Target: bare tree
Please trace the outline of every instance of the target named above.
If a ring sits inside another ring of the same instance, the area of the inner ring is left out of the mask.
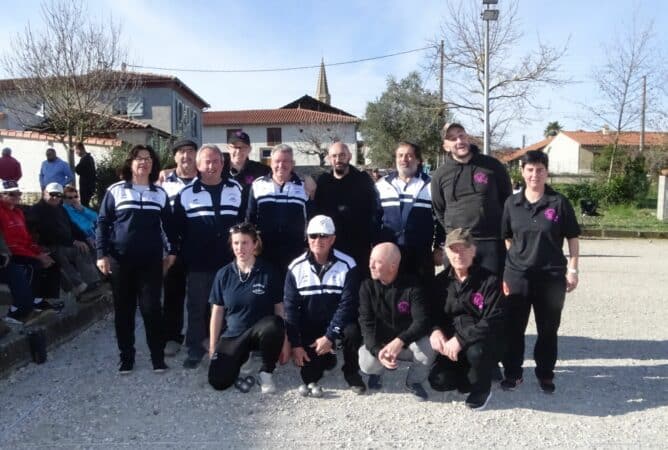
[[[301,130],[299,140],[294,142],[294,149],[304,155],[315,156],[319,157],[319,163],[320,167],[325,166],[326,158],[329,146],[335,142],[343,141],[343,130],[338,124],[332,123],[312,125],[307,128]]]
[[[606,56],[606,61],[602,66],[594,68],[593,77],[601,93],[601,102],[594,105],[584,105],[599,126],[601,122],[615,133],[613,141],[608,173],[608,181],[612,178],[620,133],[630,127],[638,127],[643,106],[642,101],[643,77],[646,77],[647,94],[646,113],[655,124],[665,117],[665,110],[661,111],[661,100],[665,98],[666,64],[658,49],[654,45],[655,37],[653,20],[643,24],[639,23],[638,12],[636,8],[629,24],[622,24],[622,29],[613,31],[614,40],[604,47],[603,51]]]
[[[566,51],[567,45],[562,48],[552,47],[538,40],[537,49],[518,58],[514,57],[523,34],[518,16],[518,0],[504,2],[497,21],[490,22],[489,50],[490,72],[490,132],[493,142],[501,142],[512,124],[527,123],[527,116],[541,109],[533,100],[536,91],[546,85],[557,86],[568,82],[558,76],[559,61]],[[444,40],[445,84],[444,95],[447,106],[453,115],[471,119],[475,132],[484,130],[484,22],[481,18],[482,3],[469,0],[461,0],[457,2],[448,2],[448,14],[444,17],[439,36],[432,42],[436,46],[439,41]]]
[[[41,5],[42,25],[38,32],[29,23],[23,31],[12,38],[9,51],[3,55],[1,60],[6,73],[14,79],[4,80],[0,93],[5,106],[22,126],[33,129],[37,128],[55,134],[69,150],[68,157],[70,165],[74,165],[74,144],[87,136],[108,130],[110,116],[116,113],[123,113],[128,107],[128,101],[137,85],[137,76],[122,69],[122,64],[127,60],[125,51],[121,43],[121,29],[110,17],[109,22],[94,22],[80,0],[52,0]]]

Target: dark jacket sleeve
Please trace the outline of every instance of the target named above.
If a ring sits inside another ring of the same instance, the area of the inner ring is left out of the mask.
[[[497,176],[495,177],[497,181],[497,190],[500,205],[502,208],[507,198],[509,198],[512,194],[512,183],[509,175],[507,170],[504,165],[500,162],[498,160],[494,159],[497,166],[495,170],[497,172]]]
[[[452,325],[452,319],[445,314],[445,304],[447,300],[448,291],[447,280],[446,275],[447,277],[448,268],[446,263],[445,270],[438,274],[431,286],[429,293],[429,299],[430,311],[432,319],[432,324],[431,331],[439,329],[447,336],[451,336],[454,332]]]
[[[181,195],[180,193],[176,195],[172,208],[172,224],[174,235],[176,251],[178,255],[181,251],[186,230],[186,223],[187,217],[181,201]]]
[[[301,321],[301,316],[303,309],[303,299],[297,290],[295,276],[290,272],[288,272],[285,280],[283,298],[284,309],[286,317],[286,328],[288,339],[292,347],[303,347],[299,325]]]
[[[506,239],[512,239],[513,233],[511,225],[510,211],[513,205],[512,195],[506,201],[504,205],[502,216],[501,227],[501,238],[505,240]]]
[[[340,337],[345,327],[350,323],[356,320],[359,302],[358,297],[359,292],[358,269],[356,267],[348,271],[344,283],[341,298],[338,306],[326,331],[325,335],[332,343],[336,338]]]
[[[408,329],[399,334],[398,337],[403,341],[405,346],[407,346],[411,343],[416,341],[427,335],[430,325],[429,316],[427,308],[427,302],[422,287],[413,287],[410,294],[411,302],[410,300],[411,306],[410,306],[412,322]]]
[[[111,234],[114,222],[116,218],[115,211],[115,201],[113,195],[108,191],[104,195],[98,215],[98,222],[96,230],[96,250],[98,259],[109,255],[111,246]]]
[[[247,205],[245,213],[245,221],[252,223],[257,225],[257,202],[255,198],[253,186],[251,185],[249,192]]]
[[[178,243],[173,222],[173,217],[172,208],[170,204],[168,196],[165,191],[165,202],[161,209],[161,220],[164,232],[166,236],[167,240],[169,244],[169,255],[176,255],[177,251]]]
[[[443,229],[445,228],[444,215],[446,207],[446,203],[444,195],[440,187],[440,180],[442,176],[442,172],[439,169],[434,175],[431,181],[432,212],[435,220],[438,222]]]
[[[375,312],[372,305],[372,299],[373,295],[371,291],[373,286],[373,281],[369,279],[362,282],[359,292],[359,300],[360,304],[359,309],[359,322],[365,347],[370,351],[372,355],[377,356],[384,343],[376,341],[376,319]]]
[[[495,277],[489,277],[484,283],[484,288],[482,292],[485,298],[485,303],[482,317],[477,321],[472,315],[468,314],[460,315],[454,318],[455,335],[464,348],[493,336],[499,336],[502,331],[503,323],[505,319],[506,302],[504,297],[501,292],[501,288],[499,279]]]

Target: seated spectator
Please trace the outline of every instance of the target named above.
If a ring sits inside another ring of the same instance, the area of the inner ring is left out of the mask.
[[[91,209],[82,205],[77,189],[71,186],[65,186],[64,190],[63,205],[71,221],[84,236],[91,249],[94,248],[95,236],[95,229],[97,222],[97,213]]]
[[[432,348],[439,354],[429,378],[432,387],[438,391],[458,390],[462,393],[470,392],[466,400],[466,406],[475,410],[483,409],[491,396],[491,386],[492,372],[501,356],[505,302],[501,293],[501,282],[496,276],[473,263],[476,250],[471,232],[459,227],[448,234],[446,240],[446,253],[449,266],[436,277],[434,302],[435,326],[430,338]]]
[[[77,297],[83,293],[95,289],[99,283],[100,277],[94,263],[94,257],[86,241],[88,237],[71,222],[67,213],[62,204],[63,186],[57,183],[49,183],[43,193],[43,198],[36,204],[30,208],[29,217],[31,224],[38,235],[38,243],[49,250],[54,260],[59,264],[64,280],[64,290],[71,290]]]
[[[369,375],[368,389],[381,389],[381,376],[386,369],[393,370],[397,368],[399,360],[412,362],[406,377],[406,389],[419,401],[427,400],[428,395],[422,384],[426,380],[435,357],[427,336],[429,329],[429,322],[425,295],[417,279],[411,276],[398,273],[401,257],[399,248],[394,243],[381,243],[372,249],[369,265],[371,277],[362,283],[359,295],[359,319],[364,345],[359,348],[359,365],[362,371]]]
[[[3,259],[8,259],[4,267],[0,272],[0,280],[8,284],[13,297],[13,303],[6,318],[7,321],[26,324],[36,318],[35,312],[51,311],[62,308],[63,302],[50,302],[46,299],[58,299],[60,292],[60,274],[59,269],[52,258],[35,243],[29,234],[23,212],[18,206],[21,193],[15,181],[0,181],[0,232],[6,244],[7,252],[0,252],[4,255]]]

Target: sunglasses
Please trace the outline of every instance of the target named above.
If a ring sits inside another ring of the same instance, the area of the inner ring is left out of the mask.
[[[51,192],[53,193],[49,193],[50,197],[55,198],[62,198],[63,196],[63,194],[56,192]]]
[[[308,236],[310,239],[314,239],[314,240],[318,238],[324,239],[332,236],[333,235],[319,233],[317,234],[308,234]]]
[[[79,195],[72,195],[68,196],[65,196],[66,199],[71,200],[79,198]]]
[[[3,194],[6,195],[10,197],[19,197],[23,194],[20,192],[8,192]]]
[[[229,233],[231,234],[240,233],[257,234],[257,231],[254,225],[249,223],[242,223],[233,226],[229,229]]]

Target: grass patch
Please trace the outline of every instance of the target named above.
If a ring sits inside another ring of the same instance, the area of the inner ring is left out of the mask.
[[[652,208],[644,207],[639,208],[633,205],[617,205],[605,208],[599,208],[599,212],[603,215],[595,218],[586,218],[584,221],[586,228],[598,228],[622,230],[655,231],[668,232],[668,223],[661,222],[656,217],[656,206]],[[654,201],[655,206],[657,201]]]

